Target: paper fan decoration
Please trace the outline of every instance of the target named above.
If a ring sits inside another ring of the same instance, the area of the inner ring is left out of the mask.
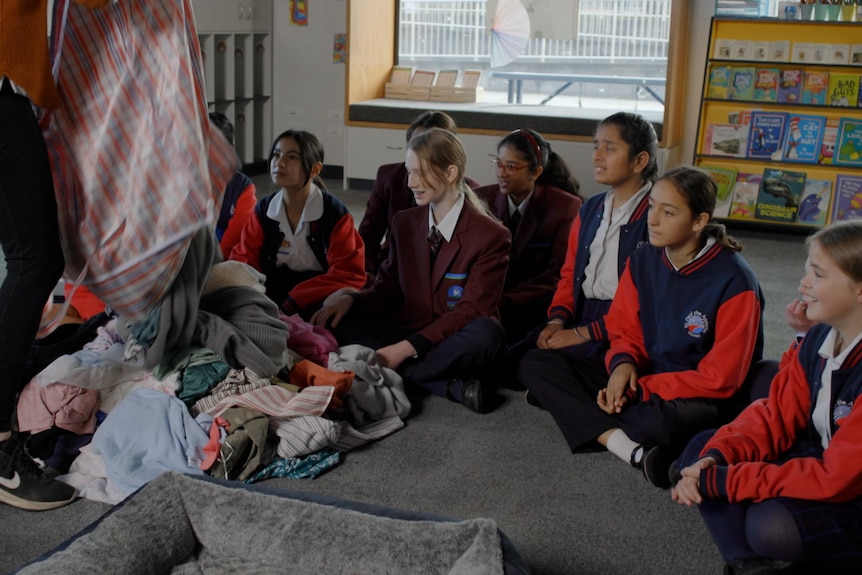
[[[526,9],[519,0],[499,0],[495,14],[490,28],[491,34],[491,57],[490,64],[492,68],[503,66],[513,61],[522,54],[529,40],[531,31],[529,16]]]

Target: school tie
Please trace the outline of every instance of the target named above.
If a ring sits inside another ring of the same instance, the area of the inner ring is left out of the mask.
[[[519,209],[517,209],[510,215],[508,227],[511,233],[512,237],[514,237],[517,228],[521,220],[521,213]]]
[[[444,239],[438,228],[433,225],[426,239],[430,247],[432,261],[434,261],[443,243]]]

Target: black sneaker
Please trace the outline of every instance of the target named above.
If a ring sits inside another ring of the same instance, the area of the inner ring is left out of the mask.
[[[34,461],[25,453],[23,441],[14,435],[10,439],[0,444],[0,502],[26,510],[38,511],[59,508],[75,500],[75,489],[67,484],[46,477]]]

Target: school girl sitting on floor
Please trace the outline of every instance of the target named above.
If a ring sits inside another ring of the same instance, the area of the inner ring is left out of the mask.
[[[408,185],[407,170],[403,162],[380,165],[368,200],[365,212],[358,229],[360,235],[365,245],[365,266],[371,283],[380,266],[386,259],[388,252],[388,236],[394,214],[402,210],[417,206],[414,196]],[[456,134],[456,123],[449,115],[440,111],[425,111],[415,118],[406,131],[407,143],[414,137],[431,128],[440,128]],[[465,177],[466,184],[475,189],[480,185],[473,180]]]
[[[434,394],[460,402],[473,411],[484,412],[487,408],[483,377],[487,378],[504,345],[505,333],[498,319],[498,306],[509,261],[510,235],[507,229],[487,212],[486,206],[462,180],[467,157],[458,138],[446,130],[433,128],[410,140],[406,157],[409,184],[418,206],[395,214],[392,223],[388,258],[381,267],[373,285],[357,293],[344,293],[331,297],[313,319],[316,324],[330,326],[340,345],[357,343],[375,349],[380,363],[399,372],[409,384],[416,385]]]
[[[838,222],[818,231],[807,240],[809,253],[800,287],[807,319],[814,323],[773,380],[768,397],[755,402],[730,423],[715,431],[702,432],[689,443],[675,467],[682,468],[681,477],[671,493],[675,502],[696,506],[728,567],[724,572],[738,575],[780,573],[787,562],[808,562],[812,573],[858,573],[862,559],[862,412],[853,408],[862,391],[862,221]]]
[[[726,234],[724,226],[710,221],[716,200],[716,184],[706,172],[689,166],[670,170],[655,182],[650,195],[648,220],[650,243],[632,252],[605,322],[610,342],[604,366],[573,355],[533,349],[521,361],[521,377],[537,400],[554,418],[573,453],[596,442],[642,471],[653,486],[670,487],[669,467],[693,434],[729,420],[736,412],[735,401],[751,365],[762,357],[762,322],[763,296],[755,275],[738,252],[742,247]]]
[[[324,160],[324,149],[314,134],[299,130],[287,130],[276,138],[270,153],[270,171],[272,180],[278,191],[260,200],[242,232],[240,241],[232,250],[230,259],[246,263],[266,275],[265,287],[268,295],[286,315],[297,313],[307,320],[328,295],[345,286],[359,288],[365,284],[363,243],[355,229],[354,220],[342,202],[328,192],[319,176]]]
[[[578,194],[579,185],[562,158],[551,150],[550,144],[539,134],[531,130],[518,129],[505,136],[497,146],[497,155],[494,161],[498,183],[476,189],[477,195],[486,201],[497,218],[508,226],[512,235],[511,257],[500,307],[501,320],[510,342],[520,341],[530,329],[543,321],[560,276],[560,269],[565,259],[569,232],[583,200]]]

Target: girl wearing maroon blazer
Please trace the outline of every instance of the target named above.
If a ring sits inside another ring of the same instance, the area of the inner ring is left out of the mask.
[[[504,345],[505,333],[498,319],[498,308],[509,260],[510,235],[507,229],[488,213],[487,209],[462,179],[467,157],[458,138],[446,130],[433,128],[411,139],[406,156],[407,179],[418,207],[401,211],[393,217],[389,254],[372,285],[362,291],[332,296],[312,320],[320,325],[330,325],[340,345],[356,343],[375,349],[380,363],[399,372],[407,382],[421,387],[430,392],[462,403],[471,410],[482,413],[488,409],[485,382]]]

